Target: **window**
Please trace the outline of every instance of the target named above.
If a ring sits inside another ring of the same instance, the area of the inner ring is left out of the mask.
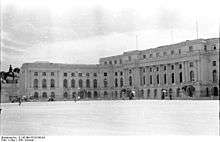
[[[181,49],[178,49],[178,53],[181,54]]]
[[[86,87],[89,88],[90,88],[90,80],[88,78],[86,81]]]
[[[49,97],[54,98],[55,98],[55,92],[51,92],[51,96]]]
[[[213,78],[213,82],[217,82],[217,71],[215,70],[213,70],[212,74]]]
[[[107,65],[107,61],[105,61],[104,64]]]
[[[108,86],[108,82],[107,79],[103,79],[105,80],[103,81],[104,87],[107,87]]]
[[[216,50],[216,45],[213,45],[213,50]]]
[[[93,87],[96,88],[97,88],[97,80],[95,78],[93,81]]]
[[[129,86],[132,86],[132,77],[130,75],[129,80]]]
[[[83,88],[83,80],[81,79],[79,79],[78,84],[79,84],[79,88]]]
[[[190,61],[190,67],[193,67],[194,66],[192,61],[191,63]]]
[[[204,51],[207,51],[207,45],[204,45]]]
[[[118,87],[118,80],[119,79],[115,78],[115,87]]]
[[[39,95],[38,97],[38,92],[35,92],[34,94],[34,98],[37,99],[38,99]]]
[[[164,66],[164,71],[166,71],[166,66]]]
[[[97,73],[94,73],[93,76],[96,77],[97,77]]]
[[[91,75],[88,73],[86,73],[86,76],[89,77]]]
[[[129,55],[128,60],[131,61],[131,56],[130,57]]]
[[[66,91],[63,95],[64,98],[68,98],[68,93]]]
[[[216,66],[216,61],[212,61],[212,65],[215,66]]]
[[[52,79],[50,81],[50,87],[53,88],[55,87],[55,81],[56,80]]]
[[[62,74],[65,76],[63,77],[67,77],[67,73]]]
[[[144,74],[146,70],[145,69],[144,67],[143,70]]]
[[[42,72],[42,76],[46,76],[46,72]]]
[[[175,80],[174,73],[172,73],[171,76],[172,80],[172,84],[174,84]]]
[[[117,60],[114,60],[114,64],[117,64]]]
[[[171,65],[171,70],[174,70],[174,65]]]
[[[82,77],[82,73],[78,73],[78,76],[81,77]]]
[[[149,54],[151,55],[148,57],[152,58],[153,56],[153,54]]]
[[[107,76],[107,72],[104,72],[104,76]]]
[[[143,59],[146,59],[146,55],[143,55]]]
[[[190,52],[193,51],[193,46],[189,46],[189,50]]]
[[[180,72],[179,75],[179,80],[181,84],[182,82],[182,72]]]
[[[159,53],[156,53],[156,57],[159,57]]]
[[[120,73],[121,77],[123,74],[122,70]]]
[[[117,74],[119,73],[115,72],[115,76],[119,75]]]
[[[123,87],[123,78],[121,76],[120,81],[120,87]]]
[[[171,55],[175,54],[174,53],[174,50],[171,50]]]
[[[131,68],[129,71],[129,74],[133,73],[132,72]]]
[[[156,70],[159,71],[159,67],[156,67]]]
[[[43,92],[42,96],[43,98],[47,98],[47,93],[45,92]]]
[[[38,76],[38,72],[34,72],[34,76]]]
[[[150,84],[152,84],[152,75],[150,75]]]
[[[167,54],[167,52],[163,52],[163,55],[166,56]]]
[[[51,72],[51,76],[54,76],[54,72]]]
[[[33,86],[36,90],[38,87],[38,79],[34,79],[34,83]]]
[[[75,88],[75,80],[73,78],[71,81],[71,88]]]
[[[120,64],[122,64],[122,59],[119,60]]]
[[[109,64],[112,65],[112,61],[109,61]]]
[[[157,84],[161,83],[159,81],[159,74],[157,74]]]
[[[63,82],[63,86],[64,88],[68,88],[68,83],[67,79],[64,79]]]
[[[146,83],[146,78],[147,77],[143,76],[143,85],[147,84]]]
[[[75,77],[75,73],[71,73],[71,76],[74,77]]]
[[[166,74],[164,74],[164,84],[166,84],[167,80],[166,82],[167,78],[166,80]]]
[[[152,72],[152,68],[150,66],[150,72]]]
[[[179,69],[182,69],[182,64],[179,64]]]
[[[194,72],[192,71],[190,71],[190,81],[194,81]]]
[[[42,88],[47,88],[47,84],[46,79],[43,79],[42,82]]]

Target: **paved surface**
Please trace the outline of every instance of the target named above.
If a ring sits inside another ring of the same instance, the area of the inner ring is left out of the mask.
[[[4,135],[219,135],[219,105],[218,101],[174,101],[140,100],[133,100],[131,101],[81,101],[76,103],[74,102],[40,102],[24,103],[20,106],[17,104],[0,104],[3,109],[1,116],[1,134]]]

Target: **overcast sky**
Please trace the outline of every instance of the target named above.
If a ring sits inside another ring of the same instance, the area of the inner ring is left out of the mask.
[[[1,0],[1,70],[7,70],[10,64],[19,68],[24,62],[45,61],[60,63],[83,64],[97,64],[99,58],[121,54],[125,51],[138,49],[140,50],[157,47],[163,45],[175,43],[196,38],[196,22],[198,20],[199,38],[209,38],[218,37],[219,31],[220,15],[219,8],[220,2],[217,0],[143,0]],[[136,47],[136,34],[138,37],[138,47]]]

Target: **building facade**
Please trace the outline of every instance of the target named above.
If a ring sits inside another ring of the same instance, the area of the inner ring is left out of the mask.
[[[82,99],[124,99],[124,95],[123,90],[132,90],[135,94],[136,99],[209,99],[219,99],[219,38],[213,38],[211,39],[205,39],[189,40],[180,43],[153,48],[145,50],[124,52],[122,55],[113,56],[99,59],[99,64],[92,65],[60,64],[46,62],[24,63],[21,68],[21,73],[20,82],[24,82],[21,85],[20,91],[22,95],[29,96],[36,98],[46,99],[51,96],[59,100],[70,100],[79,97]]]

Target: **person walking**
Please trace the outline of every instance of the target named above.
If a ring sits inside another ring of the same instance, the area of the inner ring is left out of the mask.
[[[20,97],[18,98],[19,106],[21,105],[21,98]]]

